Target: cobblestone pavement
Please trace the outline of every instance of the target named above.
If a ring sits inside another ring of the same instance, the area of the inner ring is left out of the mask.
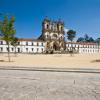
[[[100,74],[92,73],[78,73],[60,72],[55,72],[37,71],[29,71],[11,70],[0,70],[0,100],[100,100]]]

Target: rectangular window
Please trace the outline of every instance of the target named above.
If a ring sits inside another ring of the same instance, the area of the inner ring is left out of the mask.
[[[43,46],[43,43],[40,44]]]
[[[28,51],[28,48],[26,48],[26,51]]]
[[[34,48],[32,48],[32,51],[34,51]]]
[[[28,45],[28,42],[26,42],[26,45]]]
[[[43,53],[43,48],[41,49],[42,51]]]
[[[39,48],[37,48],[37,53],[39,50]]]
[[[6,49],[8,52],[8,47]]]
[[[68,46],[69,48],[69,43]]]
[[[37,41],[37,46],[39,46],[39,43]]]
[[[32,47],[34,45],[32,41]]]
[[[20,45],[20,42],[19,42],[16,44]]]
[[[3,50],[2,46],[0,49],[1,53]]]
[[[12,51],[14,51],[14,48],[12,48]]]

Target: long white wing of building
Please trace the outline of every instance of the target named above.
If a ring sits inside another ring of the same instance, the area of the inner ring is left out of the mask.
[[[18,38],[17,46],[15,47],[11,45],[10,46],[10,52],[12,53],[16,51],[18,53],[43,53],[46,49],[46,42],[41,40],[35,40],[31,38]],[[77,53],[100,53],[100,44],[94,43],[80,43],[72,42],[74,43],[66,42],[66,51],[70,51],[72,47],[76,52],[77,50]],[[0,40],[0,53],[4,53],[8,52],[8,46],[4,40]]]

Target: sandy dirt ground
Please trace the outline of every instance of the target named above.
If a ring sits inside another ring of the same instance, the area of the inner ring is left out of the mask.
[[[17,54],[17,57],[14,56],[14,54],[9,55],[11,56],[11,62],[8,62],[8,59],[7,54],[0,54],[0,66],[16,66],[21,67],[19,66],[23,67],[21,66],[26,67],[46,67],[46,68],[50,67],[55,68],[100,68],[100,54],[75,54],[72,56],[69,55],[71,54],[58,54],[46,55],[42,54],[44,55],[40,54]]]

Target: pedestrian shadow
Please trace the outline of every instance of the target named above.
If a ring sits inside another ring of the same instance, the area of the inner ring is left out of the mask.
[[[91,63],[100,62],[100,59],[95,59],[97,60],[92,60]]]
[[[0,62],[9,62],[9,61],[3,60],[1,58]],[[14,61],[10,61],[11,62],[16,62]]]
[[[0,60],[0,62],[5,62],[5,60]]]

